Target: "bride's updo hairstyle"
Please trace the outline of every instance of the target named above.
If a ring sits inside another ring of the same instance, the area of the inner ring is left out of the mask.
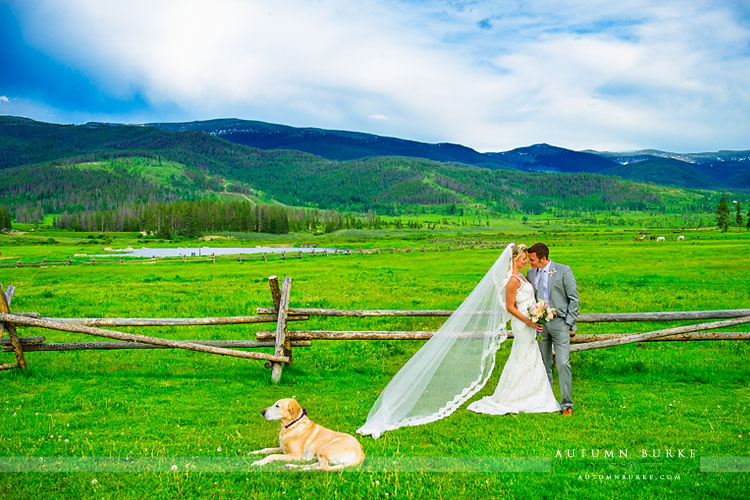
[[[517,260],[522,254],[527,253],[527,248],[525,244],[514,244],[512,248],[512,261],[516,263]]]

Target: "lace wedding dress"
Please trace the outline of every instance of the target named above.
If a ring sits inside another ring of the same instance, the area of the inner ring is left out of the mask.
[[[512,316],[511,323],[514,338],[510,354],[502,373],[494,394],[483,398],[470,404],[467,409],[479,413],[502,415],[510,413],[540,413],[561,411],[550,385],[537,342],[535,330],[517,318]],[[535,300],[532,284],[516,275],[512,279],[519,279],[521,285],[516,294],[516,303],[519,310],[525,315]]]

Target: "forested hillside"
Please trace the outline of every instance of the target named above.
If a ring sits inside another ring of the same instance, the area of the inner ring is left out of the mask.
[[[538,144],[516,148],[510,151],[481,153],[463,145],[446,143],[433,144],[363,133],[313,128],[300,128],[264,122],[235,119],[216,119],[212,120],[178,123],[156,123],[148,125],[174,132],[199,131],[220,137],[234,143],[264,149],[291,149],[311,153],[332,160],[355,160],[369,157],[402,156],[466,164],[488,168],[536,172],[599,173],[618,176],[625,179],[687,188],[745,190],[750,189],[750,151],[726,151],[695,153],[672,153],[654,150],[621,153],[592,151],[575,151],[546,144]]]
[[[531,173],[507,170],[495,170],[455,163],[444,163],[409,157],[374,157],[348,161],[330,160],[299,151],[258,149],[231,143],[199,131],[171,132],[149,127],[96,125],[70,126],[49,124],[2,116],[0,130],[0,204],[9,207],[16,219],[36,220],[46,213],[107,210],[143,203],[225,198],[328,209],[364,211],[372,209],[391,215],[421,207],[442,213],[453,205],[472,205],[496,212],[520,211],[533,214],[552,209],[587,211],[609,210],[712,211],[718,199],[717,193],[670,189],[594,174]]]

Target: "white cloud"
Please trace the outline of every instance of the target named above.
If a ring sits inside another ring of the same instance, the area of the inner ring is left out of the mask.
[[[7,103],[9,102],[9,98],[7,96],[3,95],[1,96],[0,97],[0,102],[3,103]]]
[[[442,2],[348,1],[339,0],[267,2],[230,0],[210,2],[187,0],[104,2],[92,0],[46,1],[27,13],[27,36],[36,46],[85,73],[108,94],[125,98],[138,93],[157,109],[175,109],[184,120],[232,116],[298,125],[367,131],[419,140],[459,142],[483,150],[495,151],[543,141],[568,147],[617,149],[649,147],[688,150],[749,146],[750,60],[747,51],[750,35],[747,24],[722,2],[595,1],[558,2],[551,0],[524,2],[516,7],[490,1],[465,2],[454,8]]]

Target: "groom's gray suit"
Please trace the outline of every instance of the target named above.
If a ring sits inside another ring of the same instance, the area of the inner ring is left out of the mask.
[[[576,320],[579,308],[579,301],[576,282],[570,267],[550,261],[548,269],[548,304],[557,311],[555,318],[544,325],[540,345],[540,349],[549,380],[552,386],[552,345],[555,349],[555,356],[561,394],[561,409],[572,408],[573,404],[571,396],[572,386],[572,378],[569,360],[570,344],[570,337],[569,330],[576,330]],[[539,294],[537,279],[541,270],[532,267],[527,273],[527,279],[533,286],[538,300],[544,299]]]

